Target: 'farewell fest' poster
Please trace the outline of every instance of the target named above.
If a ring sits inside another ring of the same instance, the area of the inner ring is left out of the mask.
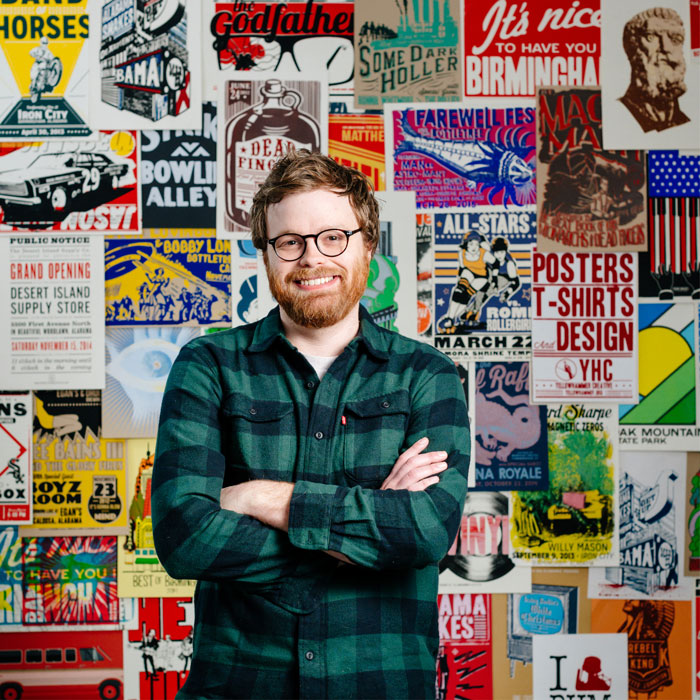
[[[204,102],[202,109],[202,127],[196,131],[166,130],[145,130],[141,132],[141,176],[140,181],[143,205],[143,228],[216,228],[216,152],[217,130],[216,103]]]
[[[365,174],[371,181],[376,192],[386,190],[385,173],[384,130],[384,122],[381,115],[363,114],[329,114],[329,136],[328,155],[341,164],[355,168]]]
[[[0,144],[0,232],[31,232],[39,230],[58,232],[93,232],[138,233],[140,229],[140,211],[137,179],[139,168],[137,142],[137,133],[133,131],[115,131],[111,132],[95,132],[95,140]]]
[[[585,564],[599,566],[619,564],[618,503],[617,408],[613,406],[586,404],[548,406],[549,474],[549,488],[544,491],[513,491],[511,540],[513,548],[513,558],[540,564]]]
[[[684,544],[685,514],[683,491],[686,466],[686,454],[681,452],[652,453],[648,452],[626,452],[621,454],[620,506],[620,567],[590,567],[589,572],[589,598],[617,598],[690,600],[693,594],[693,581],[683,575],[682,549]]]
[[[32,522],[31,415],[31,394],[27,392],[12,393],[8,392],[0,392],[0,523],[9,524],[23,524]]]
[[[641,251],[647,248],[645,153],[638,151],[611,151],[602,149],[601,98],[599,88],[557,88],[538,88],[537,95],[537,154],[538,252],[575,250],[592,251]]]
[[[625,633],[628,638],[628,677],[630,697],[675,700],[692,697],[692,610],[690,601],[640,600],[592,600],[591,605],[591,631],[597,633]]]
[[[529,359],[531,350],[531,257],[536,235],[535,207],[522,211],[512,211],[499,207],[481,208],[470,211],[430,211],[434,233],[434,289],[435,347],[451,356],[482,360],[506,360]]]
[[[200,129],[202,121],[201,6],[198,0],[135,2],[128,0],[95,0],[90,8],[90,62],[95,68],[90,71],[90,124],[98,128],[161,129]]]
[[[436,698],[440,700],[452,700],[465,697],[476,700],[488,700],[493,698],[492,640],[491,627],[491,596],[486,593],[443,593],[438,595],[439,647],[437,665]]]
[[[526,566],[516,566],[511,557],[510,530],[511,524],[508,494],[495,492],[475,492],[470,490],[467,496],[458,533],[450,549],[440,563],[439,591],[444,592],[467,592],[498,593],[529,592],[531,588],[531,568]]]
[[[12,625],[21,625],[22,619],[22,540],[18,535],[18,528],[14,526],[0,526],[0,630],[6,631],[2,628]]]
[[[508,107],[501,108],[484,104],[446,106],[442,107],[421,104],[384,106],[387,189],[416,191],[418,207],[469,207],[479,205],[500,205],[517,207],[535,203],[535,110],[530,100],[513,100]]]
[[[146,438],[156,436],[162,397],[169,372],[182,346],[200,334],[199,328],[156,326],[122,328],[108,327],[105,334],[105,364],[106,378],[103,396],[102,429],[104,437],[125,438]]]
[[[476,362],[476,407],[475,411],[476,475],[476,489],[492,491],[503,490],[547,490],[548,484],[547,407],[530,405],[529,394],[529,362]]]
[[[509,3],[504,0],[464,0],[464,45],[465,95],[469,97],[484,96],[534,96],[536,87],[546,85],[598,85],[600,72],[600,0],[586,0],[573,4],[568,0],[529,0],[527,4]]]
[[[0,140],[27,140],[32,139],[86,137],[92,132],[87,124],[88,104],[88,76],[89,64],[87,47],[88,29],[87,0],[73,0],[69,4],[58,0],[47,0],[41,5],[5,1],[0,9],[0,98]]]
[[[174,698],[176,693],[185,683],[191,663],[193,651],[193,638],[194,610],[191,597],[168,598],[138,598],[138,628],[124,630],[124,697],[136,700],[161,700],[165,698]]]
[[[164,570],[157,557],[153,537],[153,528],[151,510],[151,490],[155,449],[155,439],[149,440],[127,440],[127,472],[128,476],[127,505],[129,534],[125,537],[119,537],[118,554],[118,595],[122,598],[126,597],[161,596],[166,597],[189,596],[194,592],[195,581],[172,579]]]
[[[638,401],[637,354],[636,256],[632,253],[535,253],[533,257],[532,386],[532,402],[549,403],[589,399],[594,401],[633,402]]]
[[[274,163],[289,151],[303,149],[328,153],[328,97],[326,79],[309,77],[287,78],[281,73],[238,72],[225,74],[231,79],[221,81],[218,90],[218,122],[217,160],[218,164],[217,236],[243,238],[249,231],[249,212],[254,194],[267,176]]]
[[[443,101],[457,101],[461,97],[459,59],[459,28],[460,16],[458,0],[445,0],[437,3],[430,0],[405,0],[401,2],[377,2],[373,0],[355,0],[355,106],[360,109],[376,109],[386,102]]]
[[[619,410],[620,448],[624,450],[697,451],[700,440],[700,424],[696,402],[697,389],[696,364],[696,334],[698,330],[698,307],[689,303],[656,303],[638,304],[639,332],[639,402],[635,405],[621,405]]]
[[[118,534],[125,534],[127,526],[125,440],[108,440],[101,437],[101,390],[63,390],[59,391],[38,391],[34,393],[33,477],[34,483],[34,514],[32,527],[22,528],[22,535]]]
[[[116,568],[117,536],[78,536],[74,537],[35,537],[23,539],[23,625],[72,624],[118,624],[120,620],[120,609],[117,593]]]
[[[687,576],[700,577],[700,453],[686,453],[687,461],[686,472],[686,488],[684,494],[685,528],[684,571]],[[698,627],[700,632],[700,614],[698,620]]]
[[[38,233],[25,236],[16,235],[0,236],[0,324],[5,331],[0,344],[0,385],[7,389],[92,389],[104,386],[104,288],[103,237],[98,235]]]
[[[211,2],[205,11],[204,24],[204,82],[205,96],[214,99],[220,75],[227,75],[231,70],[270,71],[283,71],[288,75],[313,73],[320,68],[327,71],[329,95],[333,98],[352,97],[354,66],[353,31],[354,3],[313,0],[282,3],[268,0],[256,2]]]
[[[166,325],[194,325],[199,326],[217,324],[229,327],[231,320],[231,241],[216,239],[214,229],[178,229],[145,232],[140,238],[108,238],[105,242],[105,298],[107,326]]]

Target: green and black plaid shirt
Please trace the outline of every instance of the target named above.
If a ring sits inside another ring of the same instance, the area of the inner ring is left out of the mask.
[[[433,348],[377,327],[362,308],[360,331],[320,380],[306,360],[284,337],[277,308],[262,322],[196,339],[183,348],[170,373],[162,406],[152,491],[154,534],[158,555],[172,577],[196,579],[194,654],[189,679],[177,698],[434,698],[435,660],[438,643],[437,608],[438,564],[456,536],[466,492],[470,445],[464,392],[453,363]],[[295,482],[287,533],[220,507],[220,488],[253,478]],[[422,492],[378,489],[400,453],[424,435],[430,438],[429,450],[447,450],[449,466],[438,483]],[[358,565],[342,564],[323,550],[339,551]]]

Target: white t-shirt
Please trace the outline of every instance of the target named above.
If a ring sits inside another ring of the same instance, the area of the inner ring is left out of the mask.
[[[329,368],[335,360],[336,356],[327,357],[325,356],[317,356],[306,354],[304,356],[312,367],[313,367],[320,380],[321,380]]]

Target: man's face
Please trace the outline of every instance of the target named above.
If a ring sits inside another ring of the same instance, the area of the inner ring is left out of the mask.
[[[637,51],[632,58],[633,78],[649,99],[663,101],[675,98],[685,93],[687,87],[683,81],[685,73],[685,63],[683,52],[684,31],[682,24],[672,19],[654,17],[647,20],[646,29],[637,36]]]
[[[347,249],[338,257],[327,257],[319,252],[313,239],[307,239],[305,253],[296,261],[284,261],[268,246],[264,258],[271,291],[284,313],[297,325],[315,328],[329,327],[339,322],[355,309],[365,291],[371,257],[371,253],[365,244],[362,231],[350,237]],[[328,190],[319,189],[291,194],[267,209],[267,238],[271,239],[286,233],[306,235],[333,228],[350,231],[358,228],[358,220],[347,197]]]

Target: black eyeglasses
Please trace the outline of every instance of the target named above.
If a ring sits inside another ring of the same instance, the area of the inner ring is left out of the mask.
[[[279,258],[285,261],[294,261],[299,259],[305,254],[307,239],[313,238],[318,249],[325,257],[335,257],[340,255],[348,248],[349,237],[361,231],[362,227],[351,231],[336,229],[327,229],[316,234],[302,235],[292,233],[281,235],[267,241],[273,248]]]

